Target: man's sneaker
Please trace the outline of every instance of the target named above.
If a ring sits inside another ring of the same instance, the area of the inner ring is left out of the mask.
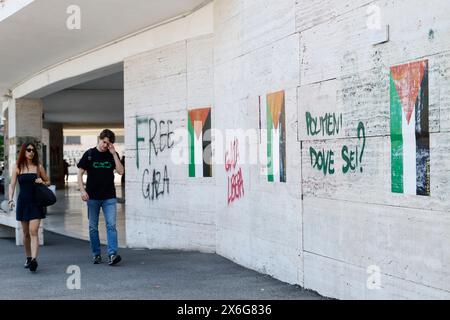
[[[101,255],[96,255],[95,257],[94,255],[93,262],[95,264],[100,264],[102,263],[102,259]]]
[[[107,263],[111,266],[115,265],[121,261],[122,260],[120,255],[114,254],[116,255],[110,255],[109,258],[109,263]]]

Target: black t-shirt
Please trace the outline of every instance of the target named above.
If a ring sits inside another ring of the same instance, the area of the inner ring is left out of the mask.
[[[116,198],[116,191],[114,183],[114,177],[115,163],[113,155],[108,151],[104,152],[100,152],[96,147],[85,152],[78,164],[77,167],[87,171],[87,180],[86,191],[88,194],[90,199],[95,200],[104,200]]]

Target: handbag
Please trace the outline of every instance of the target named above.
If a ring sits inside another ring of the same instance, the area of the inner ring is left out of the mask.
[[[36,200],[38,204],[39,205],[43,207],[47,207],[55,204],[57,200],[55,195],[52,190],[48,187],[42,184],[36,184],[35,186],[35,190]]]

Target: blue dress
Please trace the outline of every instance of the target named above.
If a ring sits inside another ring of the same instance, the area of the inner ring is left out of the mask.
[[[35,193],[35,181],[37,178],[37,173],[27,173],[18,175],[18,180],[20,188],[20,191],[18,196],[16,212],[16,221],[29,221],[39,219],[45,219],[45,215],[44,208],[38,205],[36,200]]]

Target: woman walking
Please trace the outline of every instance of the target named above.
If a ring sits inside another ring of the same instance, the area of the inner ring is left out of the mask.
[[[38,204],[35,194],[35,184],[51,185],[43,167],[40,163],[38,154],[35,145],[32,143],[22,145],[15,169],[14,169],[9,190],[9,203],[10,209],[14,209],[14,195],[17,179],[19,182],[20,190],[17,201],[16,214],[16,219],[21,222],[23,233],[23,240],[26,256],[25,268],[27,268],[32,272],[36,272],[38,265],[37,259],[39,250],[39,244],[38,233],[41,221],[45,216],[44,208]]]

